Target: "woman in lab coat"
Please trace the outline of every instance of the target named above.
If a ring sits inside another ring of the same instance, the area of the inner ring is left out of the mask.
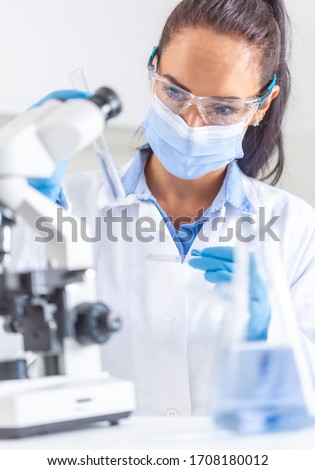
[[[87,217],[91,227],[97,227],[96,220],[102,220],[102,233],[93,244],[99,297],[123,318],[123,328],[103,348],[104,367],[113,375],[134,380],[137,392],[138,413],[148,415],[183,415],[208,413],[213,357],[222,319],[214,307],[211,298],[211,286],[231,280],[235,259],[230,247],[243,240],[253,245],[256,253],[252,256],[250,272],[250,320],[247,330],[247,340],[271,340],[281,335],[283,326],[273,313],[271,289],[281,273],[293,299],[302,337],[315,343],[315,223],[314,210],[302,200],[257,180],[262,174],[277,182],[282,172],[284,159],[281,126],[290,88],[290,78],[286,61],[286,14],[283,0],[226,0],[182,0],[166,21],[158,47],[153,50],[148,67],[152,88],[152,106],[142,126],[148,144],[142,147],[131,162],[120,170],[127,197],[115,203],[109,202],[101,172],[92,172],[73,176],[62,187],[70,209],[76,216]]]

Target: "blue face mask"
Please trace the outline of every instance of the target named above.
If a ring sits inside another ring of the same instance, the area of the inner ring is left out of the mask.
[[[182,118],[168,108],[154,95],[151,109],[141,127],[153,152],[168,172],[181,179],[190,180],[196,179],[225,166],[234,160],[243,157],[242,141],[246,128],[246,122],[225,126],[207,126],[195,128],[190,128]]]

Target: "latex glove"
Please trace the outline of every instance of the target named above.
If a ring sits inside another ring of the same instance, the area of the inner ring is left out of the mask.
[[[67,167],[69,163],[67,159],[60,161],[56,164],[54,172],[50,178],[29,178],[28,183],[34,188],[46,196],[51,200],[58,203],[64,207],[68,206],[67,205],[62,190],[62,181]]]
[[[32,178],[27,180],[29,184],[54,202],[56,202],[65,207],[67,206],[62,190],[62,180],[69,162],[66,158],[56,164],[55,170],[53,174],[50,178]],[[92,96],[89,92],[74,90],[57,90],[47,95],[34,104],[30,109],[40,106],[47,101],[51,99],[57,99],[63,101],[70,99],[77,99],[88,98]]]
[[[265,285],[258,271],[257,262],[253,253],[251,253],[249,274],[250,276],[249,288],[250,304],[250,319],[247,332],[247,339],[250,341],[267,339],[269,325],[271,314],[271,310]],[[232,281],[234,266],[234,251],[233,247],[211,247],[201,251],[193,250],[192,255],[197,257],[190,260],[189,263],[192,267],[205,271],[205,279],[212,283],[219,284]]]
[[[79,90],[67,89],[66,89],[64,90],[57,90],[50,93],[31,106],[32,107],[28,109],[31,109],[35,107],[40,106],[46,102],[47,101],[53,99],[57,99],[62,101],[66,101],[70,99],[86,99],[91,97],[93,95],[89,92]]]

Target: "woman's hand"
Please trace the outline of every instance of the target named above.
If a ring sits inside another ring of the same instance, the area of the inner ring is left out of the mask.
[[[250,301],[250,320],[248,325],[247,338],[249,341],[262,340],[267,340],[268,330],[271,314],[271,310],[265,285],[258,271],[256,258],[251,252],[249,273],[250,275],[249,289]],[[229,282],[232,280],[234,269],[234,251],[233,247],[228,247],[215,247],[207,248],[201,251],[195,250],[191,251],[194,258],[189,261],[190,266],[205,271],[204,277],[209,282],[219,284]]]
[[[32,109],[36,107],[40,106],[46,102],[47,101],[52,99],[56,99],[62,101],[66,101],[70,99],[87,99],[91,97],[93,95],[89,92],[79,90],[67,89],[66,89],[64,90],[56,90],[50,93],[31,106],[29,109]]]
[[[69,161],[65,159],[56,164],[54,172],[50,178],[31,178],[27,180],[29,184],[54,202],[56,202],[65,207],[67,206],[67,204],[62,191],[62,181]],[[86,99],[92,96],[91,93],[82,91],[72,90],[57,90],[47,95],[31,106],[30,110],[42,105],[47,101],[53,99],[64,101],[71,99]]]

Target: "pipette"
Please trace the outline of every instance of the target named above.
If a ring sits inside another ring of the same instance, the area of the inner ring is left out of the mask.
[[[113,201],[118,200],[126,196],[121,180],[119,176],[113,159],[111,150],[108,144],[104,134],[100,138],[93,142],[92,146],[97,157],[105,178],[109,198]],[[89,89],[82,68],[71,71],[68,75],[75,90],[89,91]],[[119,113],[121,109],[121,106],[117,96],[112,95],[112,99],[117,99],[116,111],[109,115],[109,118],[113,117]]]
[[[167,262],[171,262],[180,263],[181,261],[181,256],[163,254],[153,253],[146,255],[146,260],[148,261]]]

